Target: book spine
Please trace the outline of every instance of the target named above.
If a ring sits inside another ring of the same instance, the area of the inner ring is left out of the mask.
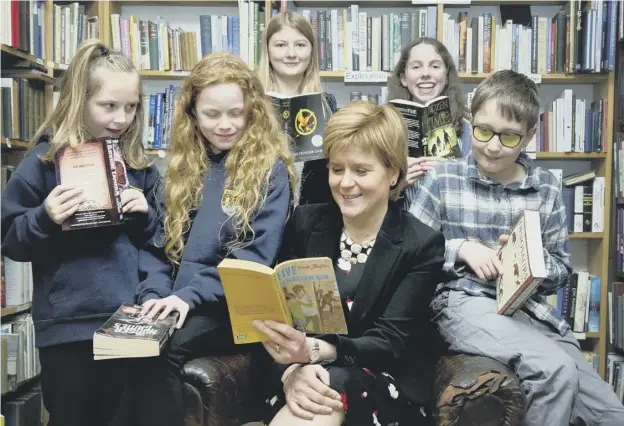
[[[114,155],[115,145],[118,145],[118,140],[106,139],[104,142],[107,155],[105,156],[106,160],[106,166],[108,171],[107,176],[111,198],[114,202],[117,213],[117,220],[113,222],[113,224],[123,219],[123,214],[121,196],[117,180],[116,165],[114,159]]]

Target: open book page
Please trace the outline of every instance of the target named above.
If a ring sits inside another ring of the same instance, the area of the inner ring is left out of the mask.
[[[533,293],[546,276],[546,271],[543,253],[539,212],[535,211],[524,211],[519,217],[509,236],[509,241],[499,250],[499,259],[503,266],[503,275],[497,279],[497,301],[499,314],[512,315]]]
[[[231,259],[224,259],[217,268],[224,290],[233,332],[234,342],[238,344],[261,342],[267,340],[267,336],[255,329],[252,324],[254,320],[271,320],[293,325],[291,317],[287,312],[281,291],[272,268],[253,262]]]
[[[287,304],[292,316],[295,328],[308,333],[319,334],[347,334],[347,327],[332,262],[330,258],[306,258],[285,262],[276,267],[277,277],[284,293]]]

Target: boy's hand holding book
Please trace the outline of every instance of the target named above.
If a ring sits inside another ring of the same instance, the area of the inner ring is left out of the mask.
[[[64,185],[57,185],[49,194],[44,203],[44,207],[48,215],[56,224],[60,225],[77,211],[81,203],[85,201],[82,189]]]
[[[503,266],[498,257],[498,252],[485,246],[479,242],[467,240],[460,247],[458,254],[458,259],[466,263],[477,276],[482,280],[491,281],[496,279],[503,274]]]

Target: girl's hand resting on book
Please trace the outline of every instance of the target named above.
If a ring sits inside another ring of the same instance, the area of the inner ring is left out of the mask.
[[[465,262],[480,279],[491,281],[496,279],[503,274],[503,267],[498,257],[497,251],[489,248],[480,243],[473,241],[466,241],[461,244],[458,254],[458,259]]]
[[[257,320],[252,323],[257,330],[269,336],[270,340],[263,343],[264,347],[277,363],[284,364],[288,364],[299,363],[306,364],[310,362],[311,344],[304,333],[286,324],[273,321],[261,321]]]
[[[85,200],[82,189],[63,185],[57,185],[50,193],[44,202],[44,207],[46,212],[53,222],[59,225],[63,223],[68,218],[74,214],[78,209],[80,204],[84,202]]]
[[[313,419],[314,414],[330,414],[334,410],[340,410],[343,406],[339,393],[329,387],[330,379],[329,372],[323,367],[319,365],[306,365],[294,369],[284,380],[284,390],[287,406],[294,415],[303,419]]]
[[[406,181],[409,187],[417,181],[421,179],[426,173],[443,159],[439,157],[420,157],[418,158],[408,157],[408,169],[406,177]]]
[[[182,326],[189,312],[189,305],[177,296],[175,294],[162,299],[151,299],[145,302],[142,309],[141,314],[151,319],[160,312],[159,321],[165,318],[173,311],[179,312],[179,317],[176,325],[176,329],[180,329]]]
[[[121,198],[123,213],[131,213],[135,212],[148,213],[148,204],[146,199],[143,193],[137,189],[131,188],[126,188],[121,194]]]

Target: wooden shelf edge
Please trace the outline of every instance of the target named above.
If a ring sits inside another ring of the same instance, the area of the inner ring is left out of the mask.
[[[41,374],[39,374],[34,375],[34,376],[24,380],[17,384],[15,388],[10,390],[4,391],[0,394],[3,396],[8,395],[10,395],[17,392],[21,389],[25,387],[26,385],[31,384],[38,379],[39,379],[40,375]]]
[[[604,233],[598,232],[579,232],[575,233],[569,233],[568,235],[570,239],[601,239],[604,237]]]
[[[600,339],[601,337],[599,332],[573,332],[573,334],[577,340]]]
[[[608,154],[603,152],[591,153],[563,152],[536,152],[536,159],[552,159],[569,160],[592,159],[606,159]]]
[[[24,149],[28,149],[29,147],[29,143],[28,141],[16,140],[9,139],[3,136],[1,137],[0,138],[0,144],[6,146],[10,148]]]
[[[44,60],[36,57],[30,54],[24,52],[11,46],[4,44],[0,44],[0,51],[4,52],[12,56],[27,60],[40,65],[47,66]]]
[[[28,311],[31,307],[33,305],[29,302],[21,305],[19,305],[2,307],[0,310],[2,318],[21,313]]]
[[[555,73],[553,74],[542,74],[542,83],[549,84],[595,84],[602,83],[608,79],[608,74],[604,73],[588,74],[581,73],[575,74],[567,74]],[[476,82],[480,82],[487,78],[490,74],[484,73],[459,73],[460,82],[467,83]],[[321,79],[335,79],[340,80],[344,79],[345,71],[320,71],[320,75]],[[392,72],[388,72],[389,78]]]
[[[596,84],[601,83],[607,80],[607,74],[542,74],[542,82],[548,84]],[[145,70],[140,70],[140,75],[145,78],[154,79],[185,79],[190,73],[190,71],[167,71]],[[490,75],[481,73],[482,74],[460,73],[459,76],[461,83],[481,82]],[[320,76],[322,80],[344,80],[345,71],[320,71]],[[61,70],[55,64],[55,70]],[[389,78],[392,73],[388,72]],[[378,82],[377,84],[384,84]]]

